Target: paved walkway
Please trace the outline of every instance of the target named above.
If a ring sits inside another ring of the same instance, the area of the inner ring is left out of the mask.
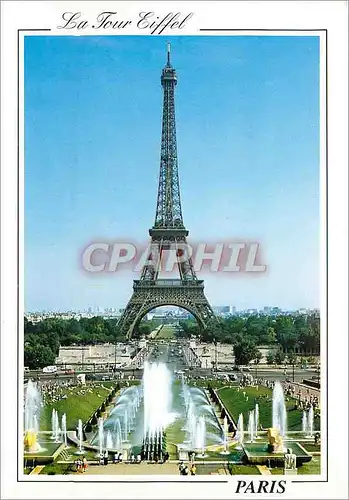
[[[300,383],[294,382],[287,382],[283,384],[284,388],[285,389],[289,388],[287,387],[295,388],[295,393],[294,391],[293,397],[298,398],[299,394],[301,397],[302,402],[312,395],[313,397],[317,397],[320,402],[320,395],[321,393],[319,389],[310,387]]]
[[[271,475],[271,471],[264,465],[257,465],[258,470],[259,470],[262,475]]]
[[[29,475],[36,475],[40,474],[40,473],[43,469],[46,466],[42,465],[37,465],[30,473]]]
[[[134,464],[120,463],[118,464],[109,464],[105,466],[101,465],[90,465],[87,470],[85,474],[92,475],[167,475],[179,475],[178,469],[178,465],[170,463],[162,464],[146,464],[148,463]],[[76,472],[76,474],[82,474],[77,472]]]

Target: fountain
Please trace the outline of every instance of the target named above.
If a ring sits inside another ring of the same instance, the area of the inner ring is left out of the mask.
[[[273,389],[272,406],[272,417],[273,427],[267,429],[267,443],[259,441],[252,442],[252,427],[255,433],[256,427],[256,420],[259,419],[259,410],[258,406],[249,414],[249,426],[250,442],[243,444],[242,447],[246,456],[248,463],[253,464],[275,464],[279,466],[284,465],[285,459],[285,451],[290,447],[286,438],[287,427],[286,426],[286,409],[283,391],[281,384],[276,382]],[[311,454],[307,452],[301,444],[292,440],[292,447],[293,451],[296,456],[297,466],[303,463],[309,462],[312,458]],[[304,432],[308,426],[309,415],[303,414],[302,425]]]
[[[147,459],[155,458],[156,457],[161,458],[164,451],[163,446],[163,430],[176,418],[172,411],[172,406],[171,375],[165,364],[161,363],[150,364],[146,361],[144,365],[143,386],[143,409],[144,407],[142,455]]]
[[[52,440],[56,440],[57,435],[56,424],[56,411],[53,407],[51,417],[51,427],[52,431],[51,438]]]
[[[205,419],[203,415],[202,415],[197,419],[196,426],[195,439],[195,443],[194,448],[201,451],[201,455],[200,455],[202,458],[206,456],[205,454],[206,444],[206,426]]]
[[[183,429],[186,431],[186,438],[184,442],[187,449],[194,450],[205,455],[207,436],[209,436],[211,440],[215,440],[222,450],[221,444],[225,442],[228,431],[225,432],[218,420],[217,416],[213,408],[210,404],[204,391],[198,388],[184,386],[182,390],[186,404],[186,423]],[[214,434],[207,432],[207,424],[214,430]]]
[[[27,453],[34,453],[40,451],[41,447],[37,441],[37,437],[39,430],[39,424],[41,404],[41,395],[36,383],[29,379],[25,397],[24,412],[24,448]]]
[[[186,411],[188,411],[189,401],[190,403],[190,397],[189,390],[184,380],[183,374],[182,373],[181,377],[182,395],[184,400],[185,406]]]
[[[55,437],[55,443],[59,443],[60,441],[61,430],[59,426],[59,418],[58,413],[59,412],[55,411],[54,417],[55,423],[54,421]]]
[[[115,422],[115,426],[116,446],[117,449],[120,449],[122,440],[121,426],[120,421],[118,418]]]
[[[128,455],[135,454],[140,454],[144,460],[161,460],[166,449],[166,428],[178,418],[183,419],[178,428],[185,432],[178,443],[179,457],[188,457],[188,452],[194,452],[200,457],[205,457],[210,452],[229,454],[228,423],[228,415],[221,423],[204,389],[187,385],[183,376],[179,385],[173,383],[171,372],[164,363],[151,363],[145,362],[142,382],[141,386],[132,385],[121,390],[115,401],[115,405],[105,420],[98,420],[98,428],[92,437],[91,442],[95,449],[127,452]],[[177,427],[173,427],[169,433],[176,432]],[[173,392],[179,396],[172,399]]]
[[[278,430],[280,435],[284,438],[286,436],[287,428],[287,423],[286,408],[284,398],[283,388],[279,382],[275,382],[273,390],[272,403],[272,427]]]
[[[119,450],[120,450],[121,446],[122,438],[121,426],[119,418],[114,421],[113,431],[114,437],[114,449]]]
[[[228,421],[227,417],[225,414],[223,421],[223,436],[224,450],[220,453],[223,454],[229,454],[228,447],[228,431],[229,433]]]
[[[302,418],[302,432],[306,435],[307,435],[308,425],[308,419],[307,412],[305,411],[303,411]]]
[[[114,445],[112,435],[110,430],[107,431],[106,442],[106,448],[107,450],[111,450],[114,449]]]
[[[98,432],[99,450],[99,454],[101,455],[103,453],[105,441],[104,432],[104,423],[102,418],[99,418],[98,421]]]
[[[129,426],[128,415],[127,406],[124,411],[124,437],[123,441],[126,442],[128,441]]]
[[[308,411],[304,410],[302,414],[302,432],[307,438],[311,438],[313,437],[314,427],[314,411],[312,406]]]
[[[53,407],[52,412],[51,419],[51,423],[52,429],[51,438],[55,443],[59,443],[60,442],[61,434],[61,430],[59,426],[59,418],[57,410],[56,411]]]
[[[77,435],[79,446],[79,450],[75,453],[79,454],[83,454],[84,453],[82,448],[83,434],[82,421],[80,418],[78,421],[78,428]]]
[[[255,417],[254,410],[253,410],[249,412],[248,429],[250,442],[252,443],[254,440],[255,434]]]
[[[258,433],[259,427],[259,407],[258,403],[256,403],[255,408],[254,414],[255,420],[255,431],[254,436],[255,434],[255,439],[259,439]]]
[[[241,450],[242,448],[243,443],[244,439],[244,430],[243,415],[244,414],[240,413],[238,418],[237,429],[237,435],[236,437],[238,442],[238,446],[235,448]]]
[[[314,413],[313,406],[311,406],[308,412],[307,425],[307,429],[308,437],[312,438],[313,436],[314,418]]]
[[[119,398],[116,400],[115,405],[109,414],[107,420],[98,419],[97,430],[90,443],[99,448],[100,453],[106,450],[121,452],[119,451],[130,449],[132,446],[130,434],[135,434],[137,437],[141,431],[136,421],[137,416],[143,396],[142,389],[140,386],[132,386],[121,390]]]
[[[63,440],[65,447],[67,447],[67,433],[66,418],[66,414],[64,413],[61,420],[62,432],[62,433]]]

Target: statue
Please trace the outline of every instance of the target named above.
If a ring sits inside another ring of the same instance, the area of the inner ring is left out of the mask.
[[[292,449],[288,448],[286,453],[284,455],[284,461],[285,459],[284,465],[284,469],[286,474],[295,474],[297,470],[296,463],[296,455],[292,453]]]
[[[40,448],[37,442],[36,437],[37,439],[37,434],[35,431],[31,430],[27,430],[24,437],[24,450],[27,452],[37,452]]]
[[[279,430],[275,428],[269,428],[268,431],[268,451],[274,453],[282,453],[284,452],[282,435],[281,437],[279,431]]]

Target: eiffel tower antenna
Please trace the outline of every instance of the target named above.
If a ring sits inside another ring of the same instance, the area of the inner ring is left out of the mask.
[[[170,42],[167,42],[167,65],[166,65],[169,69],[171,66],[171,46]]]
[[[184,226],[182,214],[178,165],[175,112],[175,88],[177,84],[177,74],[171,63],[170,55],[171,53],[170,44],[167,44],[167,62],[161,73],[161,83],[163,90],[163,106],[159,180],[156,210],[154,225],[149,231],[151,239],[148,259],[143,268],[140,279],[134,281],[133,294],[119,321],[119,326],[126,336],[130,338],[141,319],[151,310],[162,305],[172,305],[184,308],[194,315],[202,329],[206,328],[208,321],[215,317],[212,309],[204,294],[204,280],[198,280],[187,248],[186,238],[190,232]],[[164,250],[174,250],[176,257],[179,274],[179,279],[159,279],[159,274],[161,263],[161,258]]]
[[[170,60],[171,46],[171,45],[168,41],[167,46],[167,67],[170,67],[171,65]]]

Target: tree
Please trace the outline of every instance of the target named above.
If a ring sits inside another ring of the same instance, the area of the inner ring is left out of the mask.
[[[287,363],[291,365],[295,365],[297,361],[297,355],[293,352],[291,352],[287,354]]]
[[[256,356],[253,361],[257,365],[259,364],[262,358],[262,354],[259,350],[258,347],[256,351]]]
[[[275,325],[276,337],[277,341],[283,348],[288,350],[294,348],[297,342],[299,337],[295,327],[294,320],[291,316],[281,316],[277,318]]]
[[[273,351],[271,350],[269,351],[268,352],[266,358],[267,359],[267,363],[272,365],[273,364],[275,363],[275,355]]]
[[[304,328],[300,337],[302,341],[305,352],[310,352],[316,354],[320,354],[320,331],[319,327],[315,324],[313,325],[309,324],[306,328]]]
[[[201,339],[206,342],[213,342],[218,340],[219,341],[221,337],[221,329],[219,321],[216,319],[212,319],[208,321],[207,328],[202,332],[201,333]]]
[[[41,344],[36,344],[34,345],[25,345],[24,352],[24,362],[25,366],[27,366],[31,369],[35,369],[42,368],[46,366],[54,364],[55,360],[55,355],[50,348]]]
[[[285,355],[283,351],[280,348],[276,351],[275,356],[275,363],[278,364],[282,364],[285,359]]]
[[[275,330],[273,327],[269,326],[267,329],[264,339],[264,343],[268,345],[270,344],[274,344],[276,341],[276,335]]]
[[[291,350],[301,343],[307,351],[315,352],[319,352],[320,338],[320,322],[318,317],[314,315],[309,316],[296,314],[292,315],[281,314],[276,316],[257,315],[239,316],[234,316],[226,318],[219,318],[209,322],[205,331],[201,332],[201,337],[203,341],[212,342],[214,338],[219,342],[226,343],[235,344],[240,336],[252,341],[257,345],[273,345],[277,343],[281,345],[285,350]],[[191,319],[180,321],[183,332],[181,336],[191,337],[189,336],[194,333],[194,327],[197,333],[199,329],[197,323]]]
[[[241,338],[234,344],[234,348],[235,364],[238,365],[245,365],[258,356],[259,351],[256,346],[255,343],[250,340],[248,340]]]

